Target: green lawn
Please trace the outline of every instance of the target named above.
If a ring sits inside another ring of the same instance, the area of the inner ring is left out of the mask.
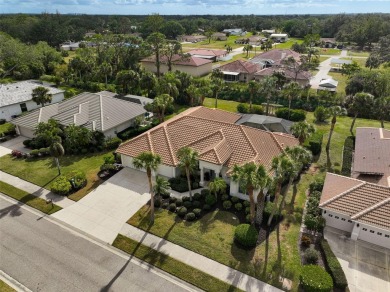
[[[8,123],[5,123],[1,125],[0,126],[0,138],[3,134],[4,133],[5,133],[9,131],[14,128],[14,125],[10,123],[6,122]]]
[[[232,59],[225,61],[219,61],[213,64],[218,64],[222,65],[238,60],[242,60],[246,61],[254,56],[254,51],[249,54],[248,58],[246,58],[246,53],[244,53],[238,54],[233,56]]]
[[[370,55],[370,52],[364,51],[354,51],[348,50],[348,56],[352,56],[367,57]]]
[[[341,50],[333,48],[318,48],[319,50],[319,54],[322,55],[340,55],[341,51]]]
[[[276,43],[274,44],[274,48],[279,49],[290,49],[293,44],[296,43],[300,44],[304,42],[302,41],[304,40],[295,38],[290,38],[287,42],[281,43]]]
[[[329,72],[328,75],[330,75],[334,80],[338,81],[337,92],[340,93],[345,94],[345,89],[348,78],[348,76],[343,74],[339,72]]]
[[[346,60],[351,60],[355,62],[360,66],[364,68],[365,66],[365,65],[367,58],[357,58],[351,57],[348,57],[344,58],[340,58]]]
[[[53,180],[57,177],[58,173],[54,160],[50,157],[39,158],[19,159],[14,158],[10,155],[0,157],[0,170],[16,176],[22,179],[26,180],[50,190],[50,186]],[[74,170],[80,170],[85,172],[87,177],[87,185],[77,192],[69,196],[70,199],[77,201],[83,197],[99,185],[102,181],[97,175],[101,165],[103,164],[103,157],[109,154],[111,152],[105,152],[97,154],[76,155],[60,157],[60,162],[62,173],[66,174]]]
[[[244,36],[229,36],[226,41],[221,41],[211,40],[210,44],[208,40],[207,40],[196,43],[187,43],[182,45],[184,51],[187,51],[191,49],[205,48],[206,49],[225,49],[227,45],[230,45],[233,49],[244,46],[243,44],[237,44],[234,42],[238,39],[245,38],[251,36],[251,33],[248,33]]]
[[[62,209],[62,208],[54,204],[47,204],[45,200],[34,196],[7,183],[2,181],[0,181],[0,192],[34,208],[42,212],[47,214],[51,214],[56,212]]]
[[[232,112],[237,112],[237,106],[239,103],[235,101],[220,100],[219,98],[218,103],[218,108],[224,110]],[[205,98],[203,105],[206,107],[213,108],[214,108],[215,103],[215,99],[213,98]]]
[[[0,281],[0,291],[5,292],[12,292],[17,291],[15,290],[11,287],[1,280]]]
[[[206,291],[226,291],[237,292],[241,290],[224,282],[190,266],[168,256],[131,239],[119,234],[113,243],[113,246],[118,248],[130,254],[171,274],[185,281]]]

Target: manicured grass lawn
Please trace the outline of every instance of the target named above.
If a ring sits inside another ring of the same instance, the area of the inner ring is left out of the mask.
[[[5,123],[1,125],[0,126],[0,138],[2,134],[9,131],[10,130],[14,127],[12,124],[7,122],[8,123]]]
[[[351,60],[355,62],[361,66],[361,67],[365,67],[365,65],[367,58],[358,58],[349,57],[345,58],[340,58],[346,60]]]
[[[50,190],[51,182],[58,176],[58,172],[56,166],[52,157],[21,159],[14,158],[10,155],[0,157],[0,170],[16,176]],[[107,155],[111,155],[110,152],[102,152],[104,153],[66,156],[60,158],[60,162],[62,174],[66,174],[74,170],[80,170],[86,173],[87,179],[87,186],[69,196],[70,199],[77,201],[83,197],[99,185],[102,181],[97,175],[101,165],[103,164],[103,157]]]
[[[276,43],[274,44],[274,48],[279,49],[290,49],[293,44],[296,43],[300,44],[304,41],[302,39],[292,38],[290,38],[287,42],[281,43]]]
[[[113,243],[113,246],[118,248],[134,256],[163,270],[185,281],[206,291],[228,291],[237,292],[241,290],[190,266],[168,256],[120,234],[119,234]]]
[[[341,50],[333,48],[318,48],[319,50],[319,54],[322,55],[340,55],[341,51]]]
[[[0,192],[6,194],[6,195],[11,197],[40,211],[47,214],[51,214],[56,212],[62,209],[62,208],[54,204],[47,204],[45,200],[40,198],[38,198],[26,192],[6,183],[2,181],[0,181]]]
[[[245,38],[251,36],[251,33],[248,33],[244,36],[229,36],[226,41],[221,41],[211,40],[210,44],[208,40],[207,40],[196,43],[190,43],[182,44],[184,50],[195,49],[199,48],[212,49],[225,49],[227,45],[230,45],[233,49],[244,46],[243,44],[237,44],[234,42],[238,39]]]
[[[230,101],[218,99],[218,109],[224,110],[232,112],[237,112],[237,106],[239,103],[235,101]],[[213,98],[205,98],[203,105],[206,107],[213,108],[214,108],[215,103],[215,99]]]
[[[348,52],[348,56],[352,56],[367,57],[371,54],[370,53],[365,51],[353,51],[349,50]]]

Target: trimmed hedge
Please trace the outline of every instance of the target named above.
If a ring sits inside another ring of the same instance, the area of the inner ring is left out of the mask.
[[[350,177],[352,164],[353,154],[355,142],[355,137],[353,136],[348,136],[345,140],[344,144],[343,153],[343,159],[341,173],[342,175]]]
[[[251,247],[255,247],[257,242],[258,237],[258,233],[255,227],[249,224],[241,224],[236,227],[234,235],[234,240],[243,246],[251,248]]]
[[[331,277],[324,269],[319,266],[313,265],[307,265],[302,267],[300,278],[300,283],[302,287],[305,292],[327,292],[332,291],[333,287],[333,282]]]
[[[208,194],[207,196],[206,194],[205,202],[206,204],[211,206],[215,204],[216,204],[217,201],[214,195],[210,194]]]
[[[334,282],[334,286],[341,289],[345,289],[348,285],[348,283],[344,272],[338,260],[331,249],[326,239],[322,239],[320,244],[322,252],[323,252],[325,261],[325,264]]]
[[[187,213],[188,212],[186,207],[180,207],[177,212],[178,216],[182,217],[183,219]]]
[[[232,205],[231,201],[227,200],[223,202],[223,205],[224,209],[228,210],[229,209],[233,206]]]
[[[71,183],[69,181],[66,176],[61,175],[52,183],[51,187],[51,191],[56,194],[65,196],[66,195],[71,191],[72,187]]]
[[[319,255],[318,251],[313,248],[308,248],[304,253],[304,258],[306,263],[309,264],[317,264],[319,256]]]
[[[295,122],[304,121],[306,118],[306,113],[304,110],[298,109],[291,109],[289,115],[289,109],[287,108],[280,108],[275,111],[275,115],[279,118],[285,119],[288,120]]]
[[[122,140],[121,139],[117,137],[112,137],[114,138],[108,138],[105,142],[105,148],[109,150],[112,150],[118,148],[118,147],[122,142]]]
[[[322,148],[323,132],[321,131],[317,131],[308,139],[307,139],[303,145],[303,146],[311,151],[313,155],[317,155],[321,153]]]
[[[196,219],[196,215],[192,212],[189,213],[185,215],[185,220],[188,221],[194,221]]]

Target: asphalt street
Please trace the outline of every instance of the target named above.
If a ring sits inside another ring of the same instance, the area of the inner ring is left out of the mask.
[[[80,235],[47,220],[43,217],[33,213],[0,197],[0,269],[33,291],[165,291],[188,291],[190,287],[158,270],[140,266],[137,262],[130,261],[128,256],[120,255],[92,242]]]

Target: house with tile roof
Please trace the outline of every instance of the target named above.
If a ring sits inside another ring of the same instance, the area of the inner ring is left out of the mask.
[[[291,57],[295,59],[299,63],[302,55],[290,49],[274,49],[266,52],[264,52],[252,58],[252,59],[248,61],[252,63],[258,64],[263,68],[276,66],[279,67],[283,65],[283,61],[286,60]]]
[[[234,165],[240,165],[250,161],[258,164],[262,164],[269,170],[273,158],[283,152],[286,147],[298,145],[298,140],[291,135],[270,132],[238,124],[237,121],[241,119],[241,115],[216,109],[199,106],[191,108],[169,120],[142,134],[120,145],[116,152],[121,155],[122,165],[133,168],[133,159],[143,152],[148,151],[161,155],[162,163],[157,170],[158,174],[171,178],[179,175],[177,152],[182,147],[190,147],[196,150],[199,154],[200,184],[205,185],[204,179],[207,173],[209,178],[222,177],[230,186],[230,194],[246,198],[246,195],[240,193],[238,184],[230,181],[230,173]]]
[[[262,69],[254,74],[254,79],[258,81],[259,81],[266,77],[267,76],[273,76],[276,72],[280,72],[281,73],[285,76],[288,81],[294,81],[301,85],[302,87],[307,86],[310,84],[311,75],[309,71],[305,71],[295,72],[289,69],[290,68],[272,67]]]
[[[73,124],[87,128],[93,131],[97,130],[102,132],[108,137],[113,137],[119,132],[133,125],[137,117],[144,118],[146,111],[141,101],[137,102],[116,98],[114,93],[105,91],[97,93],[91,93],[85,92],[59,103],[46,106],[35,110],[27,114],[10,121],[16,126],[16,132],[20,135],[33,139],[36,126],[41,122],[46,122],[50,119],[56,119],[61,125],[66,126]]]
[[[199,58],[208,59],[206,60],[211,60],[214,62],[221,60],[221,58],[225,57],[227,55],[227,51],[226,50],[222,50],[204,49],[194,49],[187,52],[186,53],[192,56]]]
[[[234,82],[239,81],[244,82],[248,82],[254,79],[254,77],[255,73],[259,71],[261,68],[258,64],[254,64],[243,60],[238,60],[231,62],[221,66],[218,69],[222,72],[224,76],[224,80],[230,82]]]
[[[178,71],[187,73],[195,77],[203,76],[209,74],[212,70],[212,60],[197,57],[188,55],[183,56],[179,55],[175,55],[172,59],[172,71]],[[141,60],[141,65],[146,71],[156,73],[157,70],[155,62],[155,56],[151,56]],[[161,56],[160,72],[164,73],[168,72],[167,59]]]
[[[217,32],[212,35],[212,39],[219,41],[223,41],[227,40],[227,35],[225,33]]]
[[[375,244],[386,248],[390,248],[390,187],[372,183],[331,173],[327,173],[319,206],[322,210],[322,216],[326,221],[326,225],[344,231],[349,234],[353,240],[361,240]]]
[[[0,119],[4,119],[10,121],[14,117],[21,114],[35,109],[41,107],[32,100],[32,93],[35,88],[42,86],[48,89],[50,94],[52,95],[52,100],[50,104],[54,104],[59,102],[64,99],[64,90],[42,84],[42,82],[31,80],[12,83],[0,84]]]

